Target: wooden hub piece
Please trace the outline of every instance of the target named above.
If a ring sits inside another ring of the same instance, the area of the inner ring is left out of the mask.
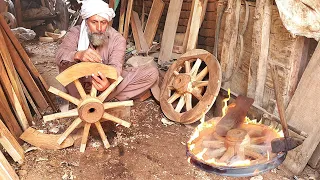
[[[88,123],[94,123],[98,121],[103,117],[104,111],[104,107],[102,103],[98,99],[94,98],[86,98],[80,105],[78,109],[78,113],[80,118],[84,121]]]
[[[176,76],[174,80],[173,86],[176,91],[180,93],[186,93],[188,90],[188,86],[191,81],[191,76],[187,74],[180,74]]]

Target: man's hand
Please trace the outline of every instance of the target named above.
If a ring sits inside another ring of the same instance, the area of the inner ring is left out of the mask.
[[[79,60],[85,62],[96,62],[100,63],[102,62],[102,58],[101,57],[98,53],[98,52],[90,48],[89,49],[81,51],[76,52],[74,59],[77,60]]]
[[[92,85],[99,91],[103,91],[109,87],[110,86],[110,82],[109,81],[102,73],[98,72],[99,76],[99,77],[94,75],[93,73],[92,76]]]

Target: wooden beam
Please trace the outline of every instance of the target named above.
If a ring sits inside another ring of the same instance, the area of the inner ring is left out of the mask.
[[[236,60],[236,50],[238,38],[239,30],[240,9],[241,5],[241,0],[234,0],[236,1],[229,0],[228,3],[228,8],[226,12],[226,18],[225,22],[228,23],[228,22],[233,24],[226,25],[224,31],[222,46],[221,57],[221,67],[224,79],[226,80],[228,79],[230,80],[228,81],[223,83],[223,87],[226,88],[230,88],[231,86],[231,79],[229,79],[231,77],[233,72],[234,72],[234,67]]]
[[[144,36],[140,19],[139,18],[138,13],[134,11],[132,11],[132,15],[131,20],[130,22],[132,31],[134,38],[135,44],[138,51],[143,52],[147,52],[149,49],[149,47]]]
[[[165,4],[162,0],[154,0],[152,4],[152,5],[147,21],[145,28],[144,33],[145,38],[149,47],[151,47],[158,27],[159,21],[162,15]]]
[[[2,117],[6,125],[10,131],[16,139],[17,141],[18,139],[18,138],[22,133],[22,131],[17,121],[11,111],[10,107],[3,91],[2,87],[0,85],[0,100],[1,98],[0,105],[0,114]]]
[[[25,97],[23,93],[23,91],[19,81],[18,75],[12,62],[12,59],[6,46],[3,34],[2,35],[2,31],[0,31],[0,53],[2,57],[2,60],[7,72],[9,78],[15,93],[16,93],[18,100],[21,105],[24,112],[29,122],[31,122],[33,118],[32,116]]]
[[[257,92],[256,94],[258,83],[257,81],[258,77],[258,72],[260,73],[259,77],[262,77],[266,67],[262,67],[263,64],[265,64],[266,56],[269,53],[265,51],[270,49],[269,48],[262,50],[262,46],[266,47],[269,42],[269,35],[267,33],[268,30],[270,34],[270,32],[269,27],[264,27],[264,30],[262,29],[263,25],[264,24],[268,26],[269,26],[269,17],[264,18],[264,15],[269,16],[271,16],[271,14],[267,15],[266,13],[271,13],[270,4],[270,0],[257,0],[256,2],[255,11],[253,19],[255,20],[254,23],[253,27],[252,46],[253,49],[250,58],[249,70],[248,79],[247,96],[253,98],[257,97]],[[261,88],[262,83],[260,81],[259,86],[259,94],[263,88],[262,86]],[[258,99],[259,103],[258,102],[259,106],[261,103],[261,99]],[[263,51],[263,57],[260,58],[261,55],[261,51]],[[262,42],[263,40],[268,41],[268,42]],[[262,97],[261,96],[260,94],[258,98]],[[263,39],[263,37],[268,39]],[[261,67],[259,71],[259,66]],[[262,31],[265,31],[264,34]],[[265,8],[266,5],[266,10]]]
[[[5,94],[6,94],[17,117],[20,124],[23,129],[24,130],[29,127],[29,125],[28,120],[20,103],[18,100],[16,93],[14,91],[9,78],[6,72],[2,59],[1,55],[0,57],[0,81],[4,90]]]
[[[129,25],[131,18],[132,10],[133,0],[128,0],[128,2],[126,14],[124,29],[123,37],[126,39],[128,38],[129,29]]]
[[[296,90],[295,93],[286,110],[286,119],[288,120],[288,124],[294,127],[307,133],[308,137],[304,140],[303,144],[292,150],[288,152],[284,165],[291,171],[295,174],[300,174],[303,170],[320,141],[320,115],[318,109],[320,105],[320,92],[319,94],[320,86],[320,44],[319,42],[306,69],[304,72]]]
[[[264,89],[267,76],[267,67],[269,51],[270,33],[271,27],[271,23],[272,7],[273,1],[271,0],[264,0],[266,1],[262,2],[264,5],[263,17],[262,21],[261,34],[261,40],[260,53],[259,58],[256,84],[255,101],[258,105],[262,106],[264,93]]]
[[[179,19],[183,0],[173,0],[175,1],[170,1],[165,24],[163,35],[162,34],[161,46],[158,63],[161,65],[167,62],[171,59],[172,51],[174,43],[174,39],[175,37]]]
[[[209,0],[195,0],[194,3],[194,8],[192,11],[192,18],[191,16],[192,21],[190,25],[190,32],[186,35],[190,36],[188,38],[187,48],[186,50],[188,51],[196,48],[198,37],[200,26],[201,26],[206,9],[208,1]]]
[[[18,164],[22,164],[24,161],[24,151],[23,149],[17,141],[9,131],[5,125],[3,123],[1,119],[0,122],[0,143],[13,159],[14,161],[20,163]]]
[[[0,150],[0,179],[5,180],[19,180],[19,178],[17,174],[15,172],[15,170],[14,170],[6,159],[2,152]]]
[[[16,14],[16,16],[18,27],[22,27],[23,26],[23,22],[22,13],[21,4],[20,0],[14,0],[14,6]]]
[[[1,30],[3,35],[4,35],[5,43],[6,44],[15,68],[20,76],[23,82],[35,101],[37,105],[40,109],[42,111],[46,109],[49,106],[45,98],[40,90],[34,81],[30,73],[27,69],[25,65],[22,61],[20,57],[12,43],[2,27],[0,27]]]
[[[124,29],[123,30],[124,26],[124,22],[125,16],[126,6],[127,0],[121,0],[120,10],[119,25],[118,31],[123,35]]]

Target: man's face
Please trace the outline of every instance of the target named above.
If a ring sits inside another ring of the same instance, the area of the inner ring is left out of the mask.
[[[88,18],[86,22],[88,27],[88,34],[90,42],[95,46],[100,46],[104,44],[107,40],[107,37],[108,21],[104,18],[98,15],[94,15],[89,18]]]

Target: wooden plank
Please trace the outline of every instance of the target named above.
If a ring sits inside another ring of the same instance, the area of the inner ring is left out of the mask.
[[[121,0],[120,10],[119,25],[118,31],[123,35],[124,27],[124,22],[125,16],[126,6],[127,0]]]
[[[235,3],[229,5],[229,3],[228,3],[229,9],[227,9],[228,13],[226,14],[226,18],[225,23],[229,23],[233,22],[234,23],[227,26],[225,26],[222,44],[221,59],[220,64],[221,62],[221,67],[224,79],[225,80],[229,79],[231,77],[234,70],[234,65],[236,61],[236,50],[238,38],[239,30],[239,22],[240,14],[241,0],[236,0]],[[231,80],[228,81],[223,83],[223,87],[226,88],[230,88],[231,84]],[[229,0],[228,2],[229,2],[233,2]]]
[[[131,27],[134,37],[135,43],[138,42],[140,42],[136,44],[140,44],[140,46],[139,48],[135,47],[141,52],[147,52],[149,48],[149,47],[144,36],[142,28],[141,21],[140,21],[138,13],[134,11],[132,11],[132,18],[130,24],[131,22]]]
[[[22,131],[17,121],[11,111],[10,107],[6,98],[3,90],[1,86],[0,87],[0,97],[1,101],[0,102],[0,114],[2,117],[6,125],[14,137],[18,140],[18,138],[22,133]]]
[[[8,49],[9,52],[14,65],[24,84],[25,84],[28,90],[36,102],[36,103],[42,112],[44,110],[49,106],[45,98],[40,90],[34,81],[31,75],[22,61],[20,57],[12,43],[2,27],[0,27],[1,30],[3,35],[4,35],[5,43],[7,45]]]
[[[5,31],[9,38],[12,42],[20,56],[23,61],[28,69],[32,76],[39,78],[42,84],[45,87],[46,91],[49,87],[40,74],[34,65],[31,60],[28,56],[26,52],[18,40],[12,32],[8,25],[7,26],[6,22],[1,14],[0,17],[0,25]]]
[[[190,26],[190,31],[188,35],[187,51],[191,50],[196,48],[198,37],[200,27],[203,20],[208,0],[195,0],[194,2],[194,6],[192,12],[192,22]]]
[[[195,2],[197,0],[192,0],[191,8],[189,17],[187,27],[185,34],[185,35],[182,47],[183,48],[183,52],[187,51],[186,50],[189,36],[191,23],[192,22],[192,18]]]
[[[26,116],[21,105],[18,100],[16,93],[14,91],[8,76],[5,69],[2,59],[1,55],[0,58],[0,81],[7,96],[16,115],[21,126],[24,130],[29,127],[28,121]]]
[[[22,164],[24,161],[24,151],[23,149],[17,141],[9,131],[5,125],[3,123],[1,119],[0,122],[0,143],[13,159],[14,161],[20,163],[18,164]]]
[[[15,16],[17,20],[17,23],[18,27],[22,27],[23,25],[22,12],[21,8],[21,4],[20,0],[14,0],[14,6],[16,14]]]
[[[125,19],[124,30],[123,36],[126,40],[128,38],[129,28],[129,24],[131,19],[132,11],[133,0],[128,0],[126,15]]]
[[[0,53],[2,57],[2,61],[4,65],[11,83],[14,91],[16,93],[18,100],[21,105],[24,112],[29,122],[31,122],[33,118],[32,116],[22,89],[21,84],[20,86],[18,75],[12,62],[12,59],[6,46],[3,34],[2,35],[2,31],[0,31]]]
[[[305,71],[302,76],[294,95],[288,106],[286,110],[286,119],[288,120],[288,124],[298,129],[308,133],[308,137],[304,140],[303,144],[293,150],[289,151],[285,160],[283,164],[295,174],[300,174],[303,170],[320,141],[320,111],[317,109],[320,105],[320,92],[319,94],[320,86],[320,43],[318,43],[317,47]]]
[[[170,1],[170,2],[166,18],[166,20],[163,35],[162,34],[161,46],[158,63],[161,65],[167,62],[171,59],[172,51],[174,43],[174,39],[176,32],[177,28],[183,0],[173,0],[175,1]]]
[[[266,79],[267,77],[267,67],[269,51],[270,33],[271,27],[271,23],[272,7],[273,1],[271,0],[266,0],[261,2],[264,3],[264,8],[262,21],[261,34],[261,40],[260,53],[258,63],[258,67],[256,85],[255,99],[255,103],[261,106],[262,106]]]
[[[144,33],[145,38],[149,47],[151,47],[152,44],[158,27],[159,21],[162,15],[165,4],[162,0],[154,0],[152,4],[152,5],[147,21],[145,28]]]
[[[37,130],[30,127],[19,137],[23,140],[34,146],[45,149],[50,149],[54,150],[61,149],[72,146],[74,144],[74,140],[71,136],[67,137],[61,145],[60,146],[57,142],[61,135],[49,134],[45,134],[38,131]]]
[[[14,170],[6,159],[2,152],[0,150],[0,179],[5,180],[19,180],[19,178],[17,174],[15,172],[15,170]]]

